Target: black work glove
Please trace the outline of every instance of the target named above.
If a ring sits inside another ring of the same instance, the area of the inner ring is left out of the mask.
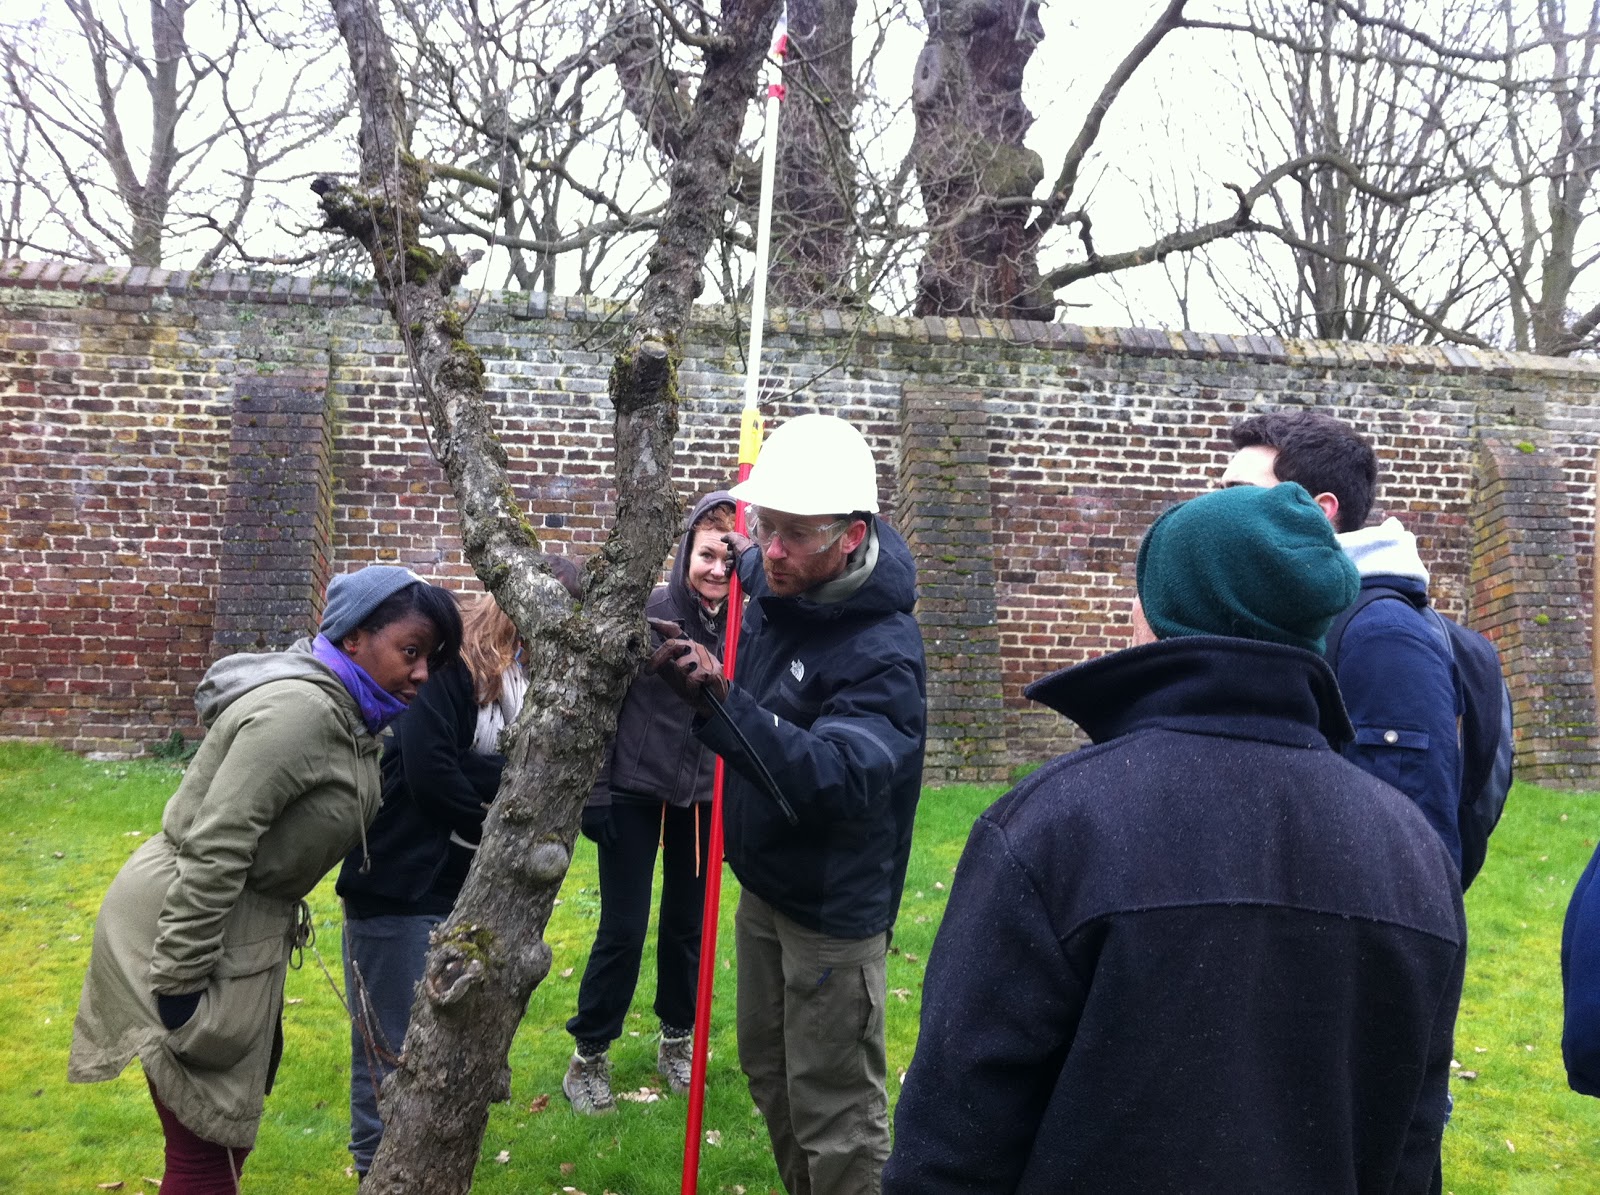
[[[683,636],[682,628],[676,623],[655,619],[648,619],[652,630],[663,636],[665,641],[658,647],[645,666],[646,671],[659,675],[678,696],[702,712],[709,712],[709,703],[703,699],[707,693],[720,701],[726,698],[729,684],[716,657],[704,646]]]
[[[602,848],[614,847],[616,840],[615,824],[612,819],[610,806],[586,806],[582,811],[580,829],[581,834]]]
[[[166,1029],[175,1032],[192,1018],[201,1000],[202,991],[177,995],[155,993],[155,1001],[159,1017]]]

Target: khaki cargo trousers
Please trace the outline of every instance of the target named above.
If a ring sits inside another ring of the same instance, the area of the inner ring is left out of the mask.
[[[745,890],[736,913],[738,1050],[753,1099],[766,1121],[780,1175],[789,1195],[877,1195],[881,1188],[881,1172],[890,1150],[884,1034],[886,932],[859,940],[833,938],[801,926]]]

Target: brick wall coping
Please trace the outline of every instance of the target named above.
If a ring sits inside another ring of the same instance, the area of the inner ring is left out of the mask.
[[[1429,373],[1600,377],[1600,358],[1561,358],[1453,345],[1382,345],[1357,342],[1282,338],[1272,335],[1214,333],[964,317],[897,317],[868,312],[774,308],[768,312],[767,331],[781,334],[934,344],[1000,345],[1159,358],[1191,358],[1315,367],[1379,367]],[[0,262],[0,292],[9,289],[64,290],[319,306],[383,306],[374,284],[365,280],[295,277],[258,272],[168,270],[161,268],[8,259]],[[461,303],[522,310],[526,319],[605,323],[631,310],[624,301],[499,290],[479,292],[462,289]],[[748,309],[729,304],[703,304],[694,308],[693,323],[701,327],[742,327]]]

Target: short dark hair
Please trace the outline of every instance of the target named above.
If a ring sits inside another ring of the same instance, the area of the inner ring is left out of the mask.
[[[1231,428],[1230,437],[1235,449],[1259,446],[1277,450],[1273,472],[1280,482],[1297,482],[1313,495],[1331,492],[1338,500],[1337,529],[1344,533],[1364,527],[1375,500],[1378,474],[1377,456],[1371,444],[1347,423],[1316,411],[1267,412],[1241,420]]]
[[[433,624],[438,639],[429,660],[429,669],[435,671],[455,661],[459,656],[463,634],[461,617],[455,597],[447,589],[419,581],[406,586],[392,594],[372,610],[359,625],[364,632],[373,633],[411,614],[419,615]]]

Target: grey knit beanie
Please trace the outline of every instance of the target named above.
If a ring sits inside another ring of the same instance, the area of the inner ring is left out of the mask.
[[[406,567],[375,565],[332,578],[329,583],[326,603],[318,632],[335,644],[355,630],[384,600],[413,583],[425,583],[422,578]]]

